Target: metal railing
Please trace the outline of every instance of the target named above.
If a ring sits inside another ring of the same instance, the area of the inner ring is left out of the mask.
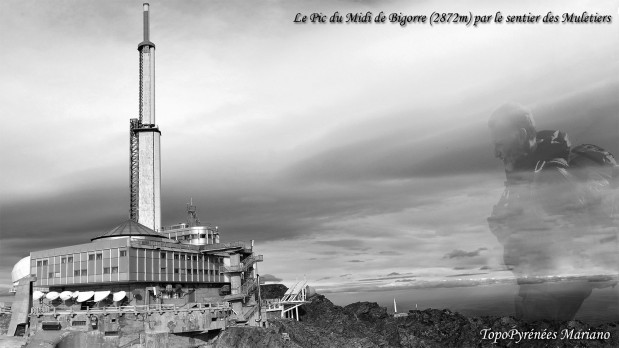
[[[252,245],[244,241],[236,241],[234,242],[222,243],[212,244],[208,244],[199,246],[201,250],[205,251],[216,250],[221,250],[239,248],[246,249],[250,250]]]
[[[263,261],[263,255],[254,255],[252,254],[240,262],[240,265],[230,266],[223,266],[223,272],[229,273],[238,272],[244,272],[255,263]]]
[[[168,312],[186,312],[212,310],[225,310],[230,309],[230,304],[227,302],[218,302],[214,303],[195,303],[188,305],[178,306],[175,304],[155,304],[145,305],[123,306],[115,306],[88,308],[84,310],[76,310],[72,308],[60,309],[46,305],[31,308],[30,314],[39,316],[42,315],[63,315],[84,314],[88,315],[93,314],[130,313],[151,313],[155,312],[159,313]]]

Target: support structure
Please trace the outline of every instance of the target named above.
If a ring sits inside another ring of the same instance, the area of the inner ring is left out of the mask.
[[[267,312],[280,312],[281,318],[290,318],[299,321],[299,315],[298,308],[304,304],[310,303],[307,300],[307,281],[303,280],[296,283],[290,288],[286,292],[282,298],[275,301],[270,301],[265,306]]]
[[[155,46],[149,39],[149,4],[144,3],[144,40],[138,45],[139,57],[139,118],[130,120],[130,218],[156,231],[161,229],[161,206],[160,202],[161,178],[160,147],[160,132],[155,123]]]

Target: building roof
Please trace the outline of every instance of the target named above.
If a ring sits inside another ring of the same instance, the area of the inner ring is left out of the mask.
[[[106,233],[90,240],[93,241],[99,239],[126,236],[134,237],[141,236],[164,238],[167,239],[167,237],[133,220],[129,219]]]

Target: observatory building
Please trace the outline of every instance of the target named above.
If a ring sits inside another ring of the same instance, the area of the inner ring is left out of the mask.
[[[56,330],[98,331],[106,336],[121,336],[125,329],[142,326],[145,333],[174,333],[219,330],[231,325],[266,325],[266,316],[260,308],[257,265],[264,258],[253,253],[253,241],[220,242],[219,229],[200,224],[193,202],[187,205],[187,222],[169,227],[161,227],[161,179],[160,132],[155,121],[155,46],[149,39],[149,4],[143,4],[144,40],[138,45],[139,57],[139,117],[130,120],[130,188],[129,220],[109,224],[115,228],[81,244],[31,252],[29,256],[19,261],[13,271],[15,299],[8,335],[41,330]]]

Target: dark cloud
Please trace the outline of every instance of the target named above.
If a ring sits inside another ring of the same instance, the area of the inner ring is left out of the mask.
[[[485,248],[480,248],[474,251],[467,252],[463,250],[457,249],[455,249],[444,256],[444,258],[448,258],[450,259],[455,258],[474,257],[479,256],[480,252],[488,249],[484,247]]]
[[[360,240],[352,239],[341,239],[343,240],[323,241],[316,241],[315,244],[319,244],[333,246],[340,247],[348,249],[360,249],[364,246],[364,242]]]
[[[340,277],[345,277],[353,275],[349,273],[348,273],[346,274],[340,275]]]
[[[600,243],[607,243],[612,242],[617,240],[617,235],[615,235],[611,236],[605,237],[599,240]]]
[[[283,279],[270,274],[264,274],[260,276],[260,280],[266,282],[281,282]]]
[[[407,278],[405,279],[400,279],[395,281],[396,283],[399,282],[412,282],[416,280],[412,278]]]
[[[389,256],[396,255],[402,255],[404,254],[398,251],[393,250],[391,251],[381,251],[376,254],[381,255],[385,255]]]
[[[475,287],[474,286],[497,284],[510,284],[514,283],[514,279],[505,278],[501,279],[464,279],[460,280],[456,279],[449,279],[438,281],[417,280],[409,282],[402,282],[401,285],[393,286],[388,287],[390,291],[400,290],[415,289],[440,288]],[[373,284],[371,283],[362,283],[360,284],[346,284],[326,287],[317,287],[317,291],[321,293],[354,292],[379,292],[386,291],[382,283]]]
[[[487,266],[483,266],[478,269],[480,270],[488,270],[492,269],[490,267],[486,265]]]
[[[393,272],[388,275],[380,277],[374,278],[370,278],[360,279],[356,281],[363,282],[370,282],[388,280],[400,279],[404,278],[408,278],[412,276],[412,273],[410,273],[400,274],[396,272]]]
[[[440,176],[450,176],[486,172],[496,168],[497,161],[493,157],[486,121],[488,116],[475,113],[470,115],[471,122],[457,126],[419,128],[414,122],[419,118],[426,119],[437,116],[427,110],[410,110],[404,113],[380,116],[381,122],[395,126],[390,130],[384,130],[344,145],[334,146],[300,160],[289,168],[286,176],[307,182],[321,181],[325,182],[406,179],[417,177],[429,178]],[[619,153],[619,146],[616,141],[617,113],[619,106],[616,96],[619,92],[619,84],[615,79],[610,82],[574,93],[568,97],[550,101],[544,100],[533,111],[539,128],[561,129],[567,132],[576,143],[594,142],[614,153]],[[329,138],[334,139],[343,138],[341,133],[354,134],[354,128],[372,129],[374,121],[365,121],[360,125],[346,125],[346,130],[336,130]],[[503,101],[496,101],[496,107]]]
[[[365,261],[355,259],[354,260],[350,260],[347,262],[356,263],[361,263]]]
[[[489,274],[487,273],[463,273],[461,274],[449,275],[445,277],[458,277],[471,276],[476,275]]]

